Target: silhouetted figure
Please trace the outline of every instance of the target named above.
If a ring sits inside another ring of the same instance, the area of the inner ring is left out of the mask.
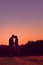
[[[16,52],[16,54],[20,56],[20,49],[18,43],[18,38],[19,37],[15,36],[15,44],[14,42],[15,46],[14,48]]]
[[[9,40],[9,46],[11,46],[11,48],[14,44],[14,40],[12,39],[16,36],[12,35]]]
[[[13,45],[18,46],[18,37],[13,35],[12,35],[9,40],[9,46],[15,46]],[[14,41],[15,38],[15,43]]]
[[[18,56],[20,53],[20,49],[18,43],[18,37],[14,35],[12,35],[9,40],[9,45],[11,48],[12,46]],[[15,42],[14,40],[15,38]]]
[[[15,36],[15,46],[18,46],[18,38],[19,37]]]

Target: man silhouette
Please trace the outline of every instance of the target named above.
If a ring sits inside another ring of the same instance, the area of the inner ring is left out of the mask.
[[[9,40],[9,46],[11,46],[11,48],[14,44],[14,40],[12,39],[16,36],[12,35]]]

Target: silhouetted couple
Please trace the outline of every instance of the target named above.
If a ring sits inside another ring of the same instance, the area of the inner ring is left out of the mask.
[[[20,49],[18,43],[18,37],[14,35],[12,35],[9,40],[9,46],[14,48],[14,49],[19,56],[20,54]],[[14,40],[15,38],[15,42]]]
[[[9,40],[9,46],[13,47],[14,46],[18,46],[18,37],[13,35],[12,35]],[[14,40],[15,38],[15,42]]]

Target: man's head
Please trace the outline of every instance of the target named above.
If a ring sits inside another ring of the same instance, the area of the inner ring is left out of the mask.
[[[14,38],[14,35],[11,36]]]
[[[13,35],[12,34],[12,38],[17,38],[17,36]]]

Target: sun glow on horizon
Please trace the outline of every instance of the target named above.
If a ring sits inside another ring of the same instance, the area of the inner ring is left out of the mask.
[[[43,40],[43,35],[41,33],[40,36],[38,32],[37,34],[35,33],[31,33],[33,32],[29,33],[29,30],[27,34],[27,32],[24,32],[24,35],[22,31],[22,33],[19,33],[20,31],[17,33],[17,31],[15,32],[10,32],[10,34],[7,30],[3,35],[0,35],[0,46],[1,44],[4,45],[9,45],[9,39],[11,36],[13,34],[18,36],[18,41],[19,45],[22,45],[23,43],[23,45],[27,43],[29,41],[34,41],[39,40]]]

